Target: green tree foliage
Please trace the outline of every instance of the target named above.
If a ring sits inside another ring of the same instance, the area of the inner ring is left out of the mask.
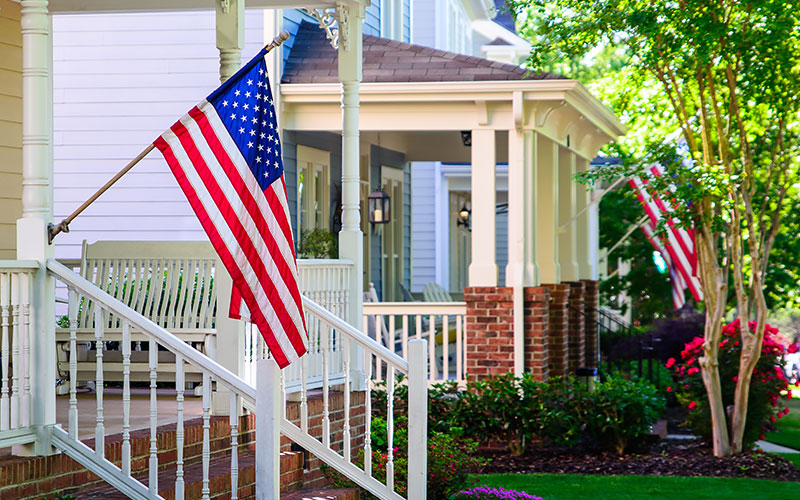
[[[732,0],[510,0],[511,9],[527,21],[525,33],[533,44],[530,61],[533,70],[581,60],[596,53],[612,53],[625,63],[612,80],[598,79],[601,94],[632,130],[622,144],[624,164],[595,170],[586,177],[589,181],[641,174],[643,161],[661,163],[667,174],[649,184],[651,190],[675,201],[675,215],[695,230],[706,317],[701,373],[708,393],[715,455],[722,456],[741,451],[750,382],[759,357],[769,306],[770,293],[765,291],[765,282],[779,284],[791,279],[791,272],[773,272],[769,259],[775,245],[787,243],[778,239],[782,218],[789,216],[797,195],[800,99],[795,95],[800,83],[800,0],[765,0],[744,2]],[[730,425],[722,400],[718,367],[719,341],[732,296],[737,316],[746,323],[755,318],[755,332],[744,329],[741,334],[742,351]]]

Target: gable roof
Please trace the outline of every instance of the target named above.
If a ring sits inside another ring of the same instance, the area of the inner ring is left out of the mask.
[[[531,73],[518,66],[397,41],[365,34],[363,38],[363,82],[424,82],[539,80],[566,79],[562,76],[551,73]],[[311,23],[303,22],[299,28],[282,76],[282,83],[338,83],[337,51],[332,48],[323,30]]]

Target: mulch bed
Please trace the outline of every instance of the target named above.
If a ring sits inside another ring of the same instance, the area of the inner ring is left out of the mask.
[[[621,455],[552,448],[536,449],[521,457],[514,457],[504,453],[485,451],[482,456],[492,459],[490,463],[481,469],[480,473],[554,473],[620,475],[695,476],[714,477],[739,477],[785,481],[800,481],[800,469],[782,457],[766,453],[748,452],[724,459],[714,457],[710,447],[698,441],[664,439],[652,445],[648,453]]]

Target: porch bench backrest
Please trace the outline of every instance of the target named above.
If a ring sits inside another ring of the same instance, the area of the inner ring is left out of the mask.
[[[214,279],[215,253],[210,243],[199,241],[173,241],[151,242],[127,241],[102,241],[88,245],[84,240],[81,261],[81,275],[86,279],[163,328],[172,331],[198,331],[212,332],[215,327],[215,316],[217,301]],[[78,329],[94,328],[94,305],[90,300],[80,305],[78,323]],[[116,329],[121,327],[119,318],[105,317],[106,328]]]

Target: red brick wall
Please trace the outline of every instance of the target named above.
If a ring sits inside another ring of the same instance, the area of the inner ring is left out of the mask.
[[[569,358],[569,373],[574,374],[578,368],[586,367],[586,359],[585,352],[586,346],[585,335],[584,296],[585,290],[583,282],[568,282],[570,288],[568,309],[569,325],[568,336]]]
[[[103,487],[104,481],[64,454],[45,457],[0,456],[0,500],[39,499],[59,493],[73,493]],[[281,491],[291,491],[301,488],[318,488],[329,483],[320,470],[321,461],[314,456],[290,451],[290,442],[282,437],[281,476]],[[212,417],[210,430],[211,476],[210,486],[212,496],[230,494],[230,461],[226,456],[230,450],[230,426],[228,417]],[[159,463],[159,484],[160,494],[169,500],[174,494],[174,471],[177,458],[175,424],[159,426],[157,438]],[[240,454],[239,497],[243,499],[254,497],[255,471],[253,454],[247,455],[246,450],[254,448],[255,432],[255,416],[251,414],[240,418],[239,433]],[[149,459],[149,430],[131,431],[131,466],[133,474],[146,484]],[[354,456],[363,445],[365,428],[365,391],[351,393],[350,429]],[[200,460],[202,449],[202,418],[193,418],[185,422],[184,459],[187,468]],[[332,449],[341,449],[343,436],[344,400],[342,393],[331,391],[329,402]],[[309,397],[309,431],[318,438],[322,432],[322,405],[321,394],[311,393]],[[119,466],[121,459],[122,434],[105,436],[105,456]],[[193,482],[187,475],[186,498],[199,498],[200,482]],[[299,403],[289,402],[287,406],[287,418],[299,424]],[[95,440],[84,440],[91,448]],[[116,491],[109,486],[109,492]]]
[[[586,367],[597,368],[597,363],[599,346],[598,345],[598,328],[597,324],[598,320],[599,296],[599,282],[595,280],[582,280],[584,284],[584,307],[587,314],[585,320],[586,356]]]
[[[467,305],[466,324],[467,374],[474,378],[506,373],[514,370],[513,292],[512,287],[467,287],[464,292]],[[549,291],[542,287],[528,287],[524,292],[525,370],[534,373],[537,378],[544,380],[548,377],[548,309]]]
[[[569,284],[547,284],[542,287],[545,287],[550,291],[549,304],[549,326],[548,331],[549,353],[549,375],[554,376],[562,376],[569,373],[569,362],[568,331],[569,327],[568,304],[570,289]]]

